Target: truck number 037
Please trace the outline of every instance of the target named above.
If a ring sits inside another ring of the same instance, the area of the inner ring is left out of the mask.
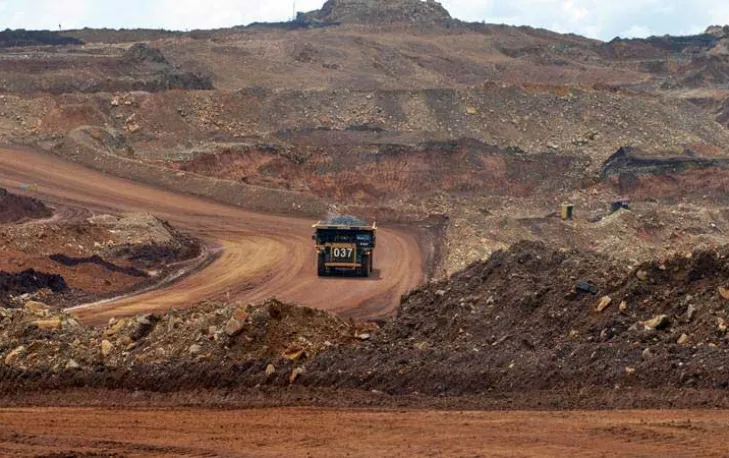
[[[353,249],[351,248],[338,248],[334,247],[332,253],[333,257],[338,258],[351,258],[353,253]]]

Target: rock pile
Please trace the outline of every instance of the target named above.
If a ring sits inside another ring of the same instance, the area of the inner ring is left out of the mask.
[[[80,326],[69,315],[52,312],[37,303],[27,304],[24,310],[0,310],[0,390],[86,385],[98,387],[166,391],[192,389],[301,385],[310,387],[365,390],[398,395],[465,396],[500,393],[533,393],[552,390],[575,392],[600,389],[618,396],[626,390],[652,390],[660,395],[686,389],[721,390],[729,387],[729,325],[729,248],[718,252],[702,251],[663,262],[649,262],[632,268],[591,252],[552,250],[540,243],[522,242],[445,280],[429,284],[403,297],[396,319],[379,329],[356,327],[332,315],[271,300],[259,306],[208,304],[188,311],[113,320],[103,330]]]
[[[163,315],[145,315],[111,320],[105,328],[95,328],[82,325],[67,313],[57,311],[39,302],[28,302],[23,309],[0,309],[0,365],[23,371],[61,376],[70,369],[87,373],[120,371],[131,374],[137,367],[153,368],[158,373],[168,373],[178,366],[211,364],[219,367],[265,360],[265,372],[271,373],[284,366],[290,372],[324,350],[357,341],[361,330],[328,313],[270,300],[258,306],[243,306],[208,303],[191,310],[169,312]]]
[[[193,262],[205,254],[199,242],[188,235],[180,232],[164,221],[147,214],[126,214],[121,216],[97,215],[86,220],[54,221],[23,225],[0,225],[0,251],[4,252],[0,260],[0,306],[19,308],[28,300],[35,299],[57,306],[97,301],[151,285],[181,269],[187,269],[186,261]]]
[[[471,266],[447,280],[435,282],[404,297],[395,321],[384,328],[373,340],[355,349],[342,349],[321,355],[310,369],[307,379],[330,385],[404,394],[416,392],[434,395],[472,395],[482,393],[566,389],[631,387],[648,388],[720,388],[729,385],[729,367],[725,363],[729,350],[727,327],[729,304],[729,250],[697,252],[688,257],[677,257],[665,262],[645,263],[633,269],[595,253],[554,251],[540,243],[523,242]]]
[[[32,198],[9,193],[5,188],[0,188],[0,224],[16,223],[31,219],[47,218],[52,216],[52,211],[42,201]]]
[[[31,269],[16,273],[11,273],[0,271],[0,304],[9,303],[11,297],[32,294],[44,289],[50,290],[51,293],[61,293],[67,290],[68,287],[63,277],[56,274],[49,274],[35,271]]]
[[[297,21],[311,23],[349,23],[377,25],[399,23],[417,23],[421,24],[448,23],[451,19],[449,12],[439,3],[432,0],[425,1],[417,0],[329,0],[323,6],[321,10],[305,13],[299,13]]]

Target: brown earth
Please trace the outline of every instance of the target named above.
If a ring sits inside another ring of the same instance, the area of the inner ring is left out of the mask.
[[[722,457],[726,455],[727,411],[707,411],[543,412],[490,412],[407,410],[256,409],[250,410],[116,408],[1,408],[0,452],[7,455],[35,457],[86,456],[312,456],[506,456],[545,457],[582,456],[589,457],[658,455]]]
[[[632,269],[605,256],[587,252],[552,251],[539,243],[522,242],[458,273],[447,280],[433,283],[404,297],[395,320],[369,341],[353,351],[345,347],[321,355],[311,364],[301,382],[346,388],[354,387],[400,394],[416,392],[445,396],[558,389],[578,390],[601,386],[621,392],[632,387],[650,388],[693,387],[724,389],[727,378],[725,359],[729,342],[726,332],[727,276],[727,248],[639,265]]]
[[[6,192],[8,191],[0,187],[0,224],[16,223],[28,220],[46,218],[52,217],[53,212],[44,203],[36,199],[17,195]]]
[[[0,50],[7,69],[8,94],[0,95],[0,141],[39,146],[99,170],[263,212],[322,214],[332,205],[339,211],[388,216],[397,221],[425,220],[433,214],[449,217],[445,271],[451,273],[521,239],[542,240],[558,246],[597,247],[618,257],[630,254],[618,247],[621,238],[636,246],[639,261],[656,249],[662,257],[676,250],[710,246],[724,229],[723,218],[711,218],[718,228],[701,226],[707,219],[701,206],[720,213],[729,137],[726,122],[727,29],[719,27],[695,36],[604,42],[528,28],[464,23],[451,19],[439,5],[419,2],[335,1],[293,23],[190,32],[81,30],[50,37],[18,34],[37,46],[14,46]],[[700,170],[674,170],[668,161],[658,174],[639,169],[605,178],[604,164],[623,146],[638,148],[651,158],[670,159],[691,152],[695,163],[716,161]],[[635,200],[635,218],[595,226],[591,220],[605,214],[611,200],[627,196]],[[570,199],[578,203],[578,224],[568,228],[546,217]],[[658,214],[666,229],[658,235],[640,221]],[[185,85],[179,74],[198,75],[215,86]],[[39,46],[45,41],[72,37],[87,45]],[[680,216],[672,216],[672,204],[686,204]],[[712,183],[704,193],[700,182]]]
[[[436,405],[439,398],[470,407],[529,408],[630,408],[727,406],[727,367],[725,363],[728,348],[729,250],[702,251],[664,261],[641,264],[633,268],[593,252],[551,250],[539,243],[522,242],[445,280],[433,282],[403,296],[393,320],[367,325],[346,323],[334,315],[271,300],[259,306],[212,303],[177,312],[110,321],[106,328],[81,326],[69,315],[31,305],[22,310],[0,310],[0,394],[11,400],[18,394],[72,389],[80,384],[89,388],[183,395],[203,390],[205,400],[222,390],[246,398],[246,390],[253,390],[263,404],[321,402],[335,392],[334,405],[355,405],[370,393],[383,396],[379,401],[401,405]],[[303,387],[298,399],[289,397],[292,387]]]
[[[76,209],[60,205],[55,219],[22,224],[0,225],[0,245],[3,255],[0,261],[0,271],[10,279],[0,287],[0,303],[6,306],[21,306],[30,299],[41,300],[55,306],[72,305],[116,296],[162,282],[168,276],[179,273],[207,255],[197,241],[177,231],[164,222],[146,214],[130,214],[119,217],[108,215],[90,216],[89,209]],[[17,197],[41,205],[40,201],[26,197]],[[37,274],[38,280],[23,281],[24,278],[32,279]]]
[[[315,272],[314,247],[311,241],[311,220],[258,214],[192,197],[174,194],[88,170],[47,155],[18,150],[0,150],[1,183],[13,189],[30,177],[37,186],[37,195],[45,200],[102,211],[150,211],[199,238],[222,249],[216,259],[204,269],[186,276],[172,285],[130,297],[75,309],[75,313],[83,319],[96,322],[106,322],[111,317],[190,306],[205,300],[256,302],[275,295],[282,299],[362,318],[386,316],[394,310],[401,294],[415,287],[425,279],[428,246],[421,249],[419,233],[410,230],[384,228],[378,232],[379,248],[374,277],[364,280],[333,278],[318,278]]]
[[[202,239],[211,256],[162,288],[72,310],[73,315],[103,327],[88,328],[66,313],[2,310],[0,389],[3,405],[170,406],[262,406],[295,405],[466,408],[727,408],[728,252],[722,246],[729,226],[726,201],[728,30],[719,26],[697,36],[602,42],[530,28],[460,23],[433,3],[387,2],[391,15],[371,8],[377,1],[338,0],[294,23],[186,33],[80,30],[60,36],[5,34],[12,47],[1,49],[0,142],[40,147],[103,173],[27,151],[0,150],[0,184],[14,190],[32,182],[36,195],[58,208],[87,208],[94,212],[149,211]],[[608,423],[608,414],[517,415],[501,437],[480,422],[476,438],[457,436],[443,453],[466,454],[463,442],[506,440],[494,454],[520,446],[525,455],[711,453],[721,427],[708,412],[706,424],[672,423],[675,413],[647,413],[663,423]],[[293,218],[351,209],[400,221],[422,220],[418,228],[382,225],[378,275],[371,280],[318,279],[314,273],[309,220]],[[95,437],[68,440],[69,451],[198,455],[196,435],[181,448],[156,438],[126,446],[117,435],[102,437],[82,423],[77,434]],[[384,436],[384,448],[402,440],[401,454],[433,454],[446,445],[422,422],[425,412],[402,435]],[[348,413],[308,423],[285,411],[297,425],[276,436],[275,455],[292,436],[299,447],[313,446],[302,426],[337,427]],[[0,444],[21,453],[51,452],[52,439],[33,437],[32,422]],[[271,301],[258,308],[244,305],[274,296],[360,319],[397,315],[394,320],[364,327],[326,314]],[[344,453],[384,454],[359,428],[340,432],[350,438]],[[564,201],[577,204],[577,219],[563,222],[554,213]],[[443,278],[410,293],[435,267],[443,267]],[[611,200],[631,197],[631,210],[610,211]],[[406,437],[431,432],[425,451]],[[523,436],[525,423],[547,436]],[[122,320],[116,319],[148,311],[160,313]]]

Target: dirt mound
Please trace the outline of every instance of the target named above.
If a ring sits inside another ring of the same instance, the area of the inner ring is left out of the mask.
[[[138,63],[150,62],[160,64],[169,65],[170,63],[159,49],[153,48],[146,44],[140,43],[135,44],[124,53],[123,58],[124,59],[131,62]]]
[[[146,44],[137,43],[125,51],[119,47],[110,47],[93,46],[87,49],[79,50],[75,48],[26,48],[18,50],[4,50],[3,55],[2,79],[0,88],[3,92],[28,94],[38,92],[44,92],[57,94],[76,93],[100,93],[137,91],[160,92],[176,89],[181,90],[212,90],[213,85],[210,77],[181,69],[167,60],[161,51]],[[84,67],[84,72],[77,71],[79,67]]]
[[[9,273],[0,271],[0,303],[5,303],[10,296],[35,293],[40,290],[44,289],[48,289],[55,293],[60,293],[66,291],[68,287],[62,276],[54,274],[46,274],[29,269],[19,273]]]
[[[466,396],[530,395],[549,390],[578,394],[582,390],[607,390],[613,395],[595,398],[611,405],[631,405],[632,393],[647,390],[670,399],[677,389],[720,390],[729,386],[729,369],[726,365],[729,288],[729,248],[716,252],[700,252],[662,262],[645,263],[632,270],[601,255],[580,251],[553,251],[538,243],[524,242],[494,254],[489,261],[477,263],[448,280],[432,283],[404,297],[397,318],[379,330],[357,328],[330,314],[271,301],[259,306],[228,306],[212,303],[189,311],[111,321],[105,329],[78,327],[65,315],[42,311],[0,311],[0,391],[77,386],[171,391],[192,389],[300,385],[321,388],[372,390],[393,395]],[[568,395],[548,401],[561,408],[584,396]]]
[[[448,280],[429,285],[404,298],[395,321],[384,328],[374,341],[357,348],[323,354],[309,367],[312,384],[376,390],[399,394],[418,392],[433,395],[473,395],[491,392],[516,392],[597,387],[620,389],[624,387],[655,389],[696,387],[710,389],[727,386],[727,305],[729,290],[723,289],[729,276],[729,251],[695,253],[689,258],[681,257],[662,263],[645,263],[633,271],[594,253],[553,251],[538,243],[524,242],[493,255],[489,261],[477,263]]]
[[[231,376],[217,380],[218,371],[207,374],[209,367],[229,368],[233,365],[248,369],[255,366],[258,382],[264,382],[268,378],[287,382],[293,371],[320,352],[356,341],[360,330],[329,313],[270,300],[258,306],[240,306],[211,303],[181,312],[171,311],[162,316],[148,315],[110,321],[107,327],[94,328],[81,325],[66,313],[53,311],[39,303],[30,303],[20,310],[0,309],[0,371],[12,368],[66,383],[73,379],[87,378],[91,385],[144,386],[148,389],[174,390],[178,387],[193,388],[198,381],[205,380],[205,384],[219,386],[232,382]],[[0,391],[9,387],[3,383],[8,380],[0,374]],[[145,374],[135,382],[133,374]],[[180,380],[173,374],[186,374]],[[294,378],[305,370],[299,369]],[[234,383],[248,383],[239,379]]]
[[[451,20],[451,16],[441,4],[431,0],[424,2],[420,0],[329,0],[323,5],[322,9],[308,13],[300,13],[297,18],[298,22],[321,23],[343,23],[372,24],[376,25],[398,23],[446,23]]]
[[[719,43],[722,37],[707,33],[697,35],[651,37],[644,39],[625,39],[617,38],[600,46],[601,53],[606,57],[613,59],[660,58],[678,54],[695,55],[712,49]]]
[[[601,172],[602,179],[611,176],[625,174],[650,175],[659,175],[695,169],[718,168],[726,169],[729,165],[729,159],[714,159],[698,157],[693,151],[686,150],[684,156],[666,156],[662,157],[650,156],[640,151],[630,147],[622,147],[604,162]]]
[[[52,211],[42,202],[36,199],[8,193],[6,189],[0,188],[0,224],[15,223],[32,219],[48,218],[52,215]]]
[[[148,214],[127,214],[121,216],[99,215],[83,220],[57,222],[53,221],[29,225],[8,225],[0,227],[0,245],[4,254],[0,259],[0,271],[15,273],[30,269],[60,276],[66,281],[69,290],[58,296],[56,289],[44,290],[47,286],[41,285],[31,291],[6,291],[6,295],[0,297],[0,304],[18,305],[31,298],[57,306],[75,305],[79,302],[91,302],[150,286],[179,271],[202,254],[202,247],[198,241],[172,227],[167,223]],[[73,212],[78,220],[84,213],[80,210],[63,208],[62,213]]]
[[[105,28],[101,29],[83,28],[85,29],[65,30],[60,33],[62,37],[70,37],[88,43],[96,43],[117,44],[139,42],[146,42],[168,38],[176,38],[182,36],[185,32],[159,29],[111,29]]]

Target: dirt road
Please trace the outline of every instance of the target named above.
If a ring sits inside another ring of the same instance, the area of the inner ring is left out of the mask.
[[[225,410],[185,409],[20,408],[0,410],[0,454],[11,456],[224,456],[228,457],[263,456],[516,456],[552,457],[573,456],[595,457],[616,456],[725,456],[729,427],[729,411],[537,412],[467,412],[286,409]]]
[[[387,314],[393,310],[401,294],[422,282],[424,278],[423,258],[416,236],[406,231],[384,229],[379,232],[376,269],[371,279],[331,278],[319,279],[315,272],[311,220],[255,213],[189,196],[170,193],[138,183],[98,173],[46,154],[10,149],[0,149],[0,186],[21,191],[32,184],[33,195],[48,202],[89,209],[95,212],[148,212],[167,220],[177,227],[191,232],[219,249],[219,257],[207,267],[188,276],[170,286],[137,295],[77,309],[78,316],[89,322],[103,322],[110,317],[189,306],[204,300],[221,299],[245,302],[256,302],[271,296],[359,318],[370,318]]]

